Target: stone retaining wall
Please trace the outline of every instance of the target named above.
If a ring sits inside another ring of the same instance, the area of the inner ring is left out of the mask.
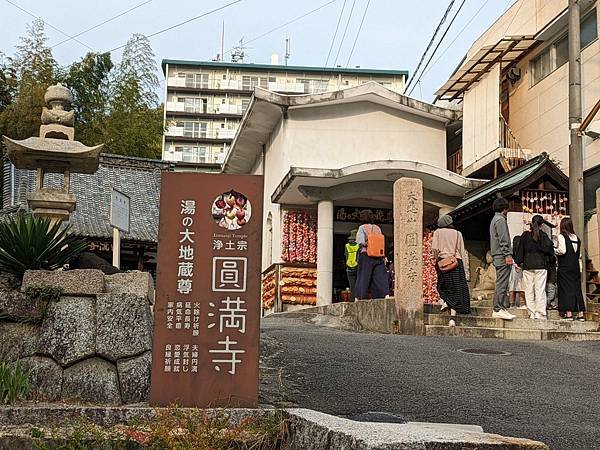
[[[0,323],[0,359],[17,362],[30,372],[31,396],[34,400],[54,401],[59,400],[119,405],[147,401],[150,378],[153,317],[151,309],[154,299],[153,279],[148,273],[131,272],[105,276],[100,270],[85,269],[60,272],[29,271],[25,273],[21,291],[25,291],[28,286],[51,286],[61,288],[63,293],[59,300],[45,305],[30,299],[22,292],[0,290],[0,308],[7,316]]]

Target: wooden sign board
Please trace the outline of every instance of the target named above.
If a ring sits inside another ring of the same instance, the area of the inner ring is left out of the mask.
[[[193,173],[163,173],[161,181],[160,214],[156,295],[150,404],[161,406],[172,405],[203,407],[256,407],[258,399],[261,243],[262,231],[263,181],[261,176]]]

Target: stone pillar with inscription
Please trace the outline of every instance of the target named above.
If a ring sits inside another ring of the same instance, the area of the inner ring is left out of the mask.
[[[422,293],[422,270],[423,266],[422,257],[423,209],[423,194],[422,181],[418,179],[406,178],[401,178],[394,183],[393,191],[394,211],[394,251],[395,285],[395,301],[399,324],[399,333],[410,335],[425,335]]]
[[[319,200],[318,205],[317,230],[317,306],[332,304],[333,278],[333,226],[334,212],[333,201],[329,200]]]

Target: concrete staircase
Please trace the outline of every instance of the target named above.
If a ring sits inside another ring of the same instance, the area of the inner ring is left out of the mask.
[[[524,309],[511,309],[510,313],[516,315],[516,318],[510,321],[492,317],[492,300],[487,298],[472,301],[471,315],[460,315],[455,318],[456,327],[447,326],[450,319],[448,311],[440,312],[440,305],[424,304],[426,331],[427,336],[454,336],[488,338],[496,338],[516,340],[552,340],[581,341],[600,340],[600,308],[597,308],[598,304],[592,304],[586,314],[586,322],[560,320],[559,311],[549,311],[548,320],[535,320],[529,319],[528,311]]]

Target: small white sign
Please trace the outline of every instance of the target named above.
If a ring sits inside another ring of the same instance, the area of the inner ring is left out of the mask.
[[[111,195],[110,220],[111,226],[125,232],[129,232],[130,222],[130,197],[112,188]]]

